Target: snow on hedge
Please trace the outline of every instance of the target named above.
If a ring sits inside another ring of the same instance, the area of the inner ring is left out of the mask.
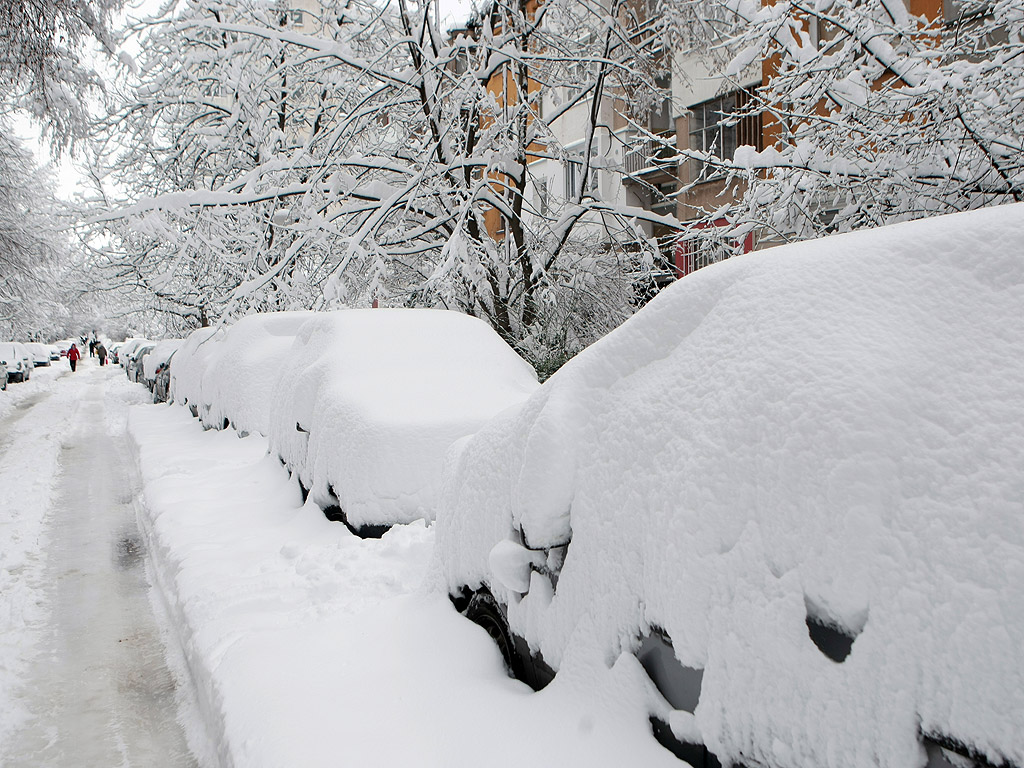
[[[224,328],[218,326],[201,328],[191,333],[176,353],[171,368],[169,394],[172,401],[182,405],[194,406],[200,416],[209,407],[210,402],[203,392],[204,375],[217,353],[226,333]]]
[[[320,313],[302,327],[273,395],[271,445],[322,505],[330,504],[332,487],[352,526],[409,522],[419,518],[432,519],[444,454],[453,441],[473,432],[494,414],[526,398],[538,386],[533,369],[481,320],[448,310],[370,309]]]
[[[290,348],[301,325],[314,315],[310,312],[274,312],[246,316],[227,329],[216,355],[212,358],[204,375],[203,393],[211,409],[203,414],[203,422],[209,426],[220,427],[226,418],[239,431],[268,434],[273,391],[279,377],[290,378],[291,373],[286,364]]]
[[[698,736],[722,759],[779,767],[872,765],[902,768],[924,764],[920,732],[955,738],[999,764],[1005,759],[1024,766],[1024,312],[1024,206],[1017,204],[774,248],[704,268],[663,292],[631,320],[570,362],[517,411],[504,414],[463,444],[451,462],[438,515],[437,562],[449,589],[486,583],[510,606],[510,624],[557,668],[585,656],[612,661],[654,625],[668,632],[680,663],[705,670],[696,714],[665,713],[678,734]],[[536,548],[571,541],[556,592],[537,573],[525,598],[493,578],[488,557],[502,565],[515,528]],[[850,655],[840,664],[825,657],[809,639],[807,616],[856,637]]]

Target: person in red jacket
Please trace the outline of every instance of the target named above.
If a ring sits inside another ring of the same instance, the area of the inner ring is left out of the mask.
[[[70,363],[71,370],[74,372],[76,369],[76,365],[81,356],[77,346],[73,343],[69,349],[67,355],[67,357]]]

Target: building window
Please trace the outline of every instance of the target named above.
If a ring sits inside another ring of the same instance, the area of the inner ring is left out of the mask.
[[[275,8],[276,12],[280,13],[279,21],[280,27],[289,27],[287,26],[299,27],[303,25],[303,21],[304,11],[300,9],[290,9],[287,2],[278,2]]]
[[[720,97],[690,107],[689,132],[689,148],[710,154],[727,161],[731,161],[738,146],[749,145],[760,151],[763,147],[761,116],[749,109],[753,98],[752,94],[745,91],[735,91]],[[713,179],[717,175],[711,168],[697,160],[691,160],[688,165],[690,181],[695,181],[703,175],[703,180]]]
[[[580,174],[582,170],[582,163],[570,160],[566,163],[565,170],[565,197],[570,198],[575,195]]]
[[[548,186],[548,179],[534,179],[534,185],[537,195],[537,203],[538,213],[542,216],[547,215],[549,211]]]
[[[577,185],[583,172],[583,164],[581,160],[567,160],[565,168],[565,183],[566,185],[565,196],[568,199],[574,196],[576,191]],[[598,186],[598,170],[592,166],[590,167],[587,182],[587,186],[584,192],[591,192],[596,190]]]
[[[699,104],[692,107],[689,122],[689,148],[696,151],[708,153],[723,159],[732,159],[737,145],[737,136],[735,120],[731,117],[735,109],[735,94],[728,94],[722,97]],[[698,161],[690,161],[690,181],[697,179],[701,174],[712,175],[711,169]]]

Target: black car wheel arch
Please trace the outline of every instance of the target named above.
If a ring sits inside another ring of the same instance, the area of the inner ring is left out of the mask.
[[[462,588],[449,596],[456,610],[485,630],[498,648],[510,676],[530,686],[535,692],[542,689],[555,677],[555,670],[546,663],[540,654],[534,654],[525,639],[511,631],[505,609],[485,585],[475,590]]]

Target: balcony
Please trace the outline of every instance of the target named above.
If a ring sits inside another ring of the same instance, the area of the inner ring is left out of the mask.
[[[676,178],[679,162],[675,142],[675,132],[666,132],[654,138],[642,137],[634,140],[627,145],[624,154],[624,169],[627,177],[626,181],[641,182],[649,184],[660,178]]]

